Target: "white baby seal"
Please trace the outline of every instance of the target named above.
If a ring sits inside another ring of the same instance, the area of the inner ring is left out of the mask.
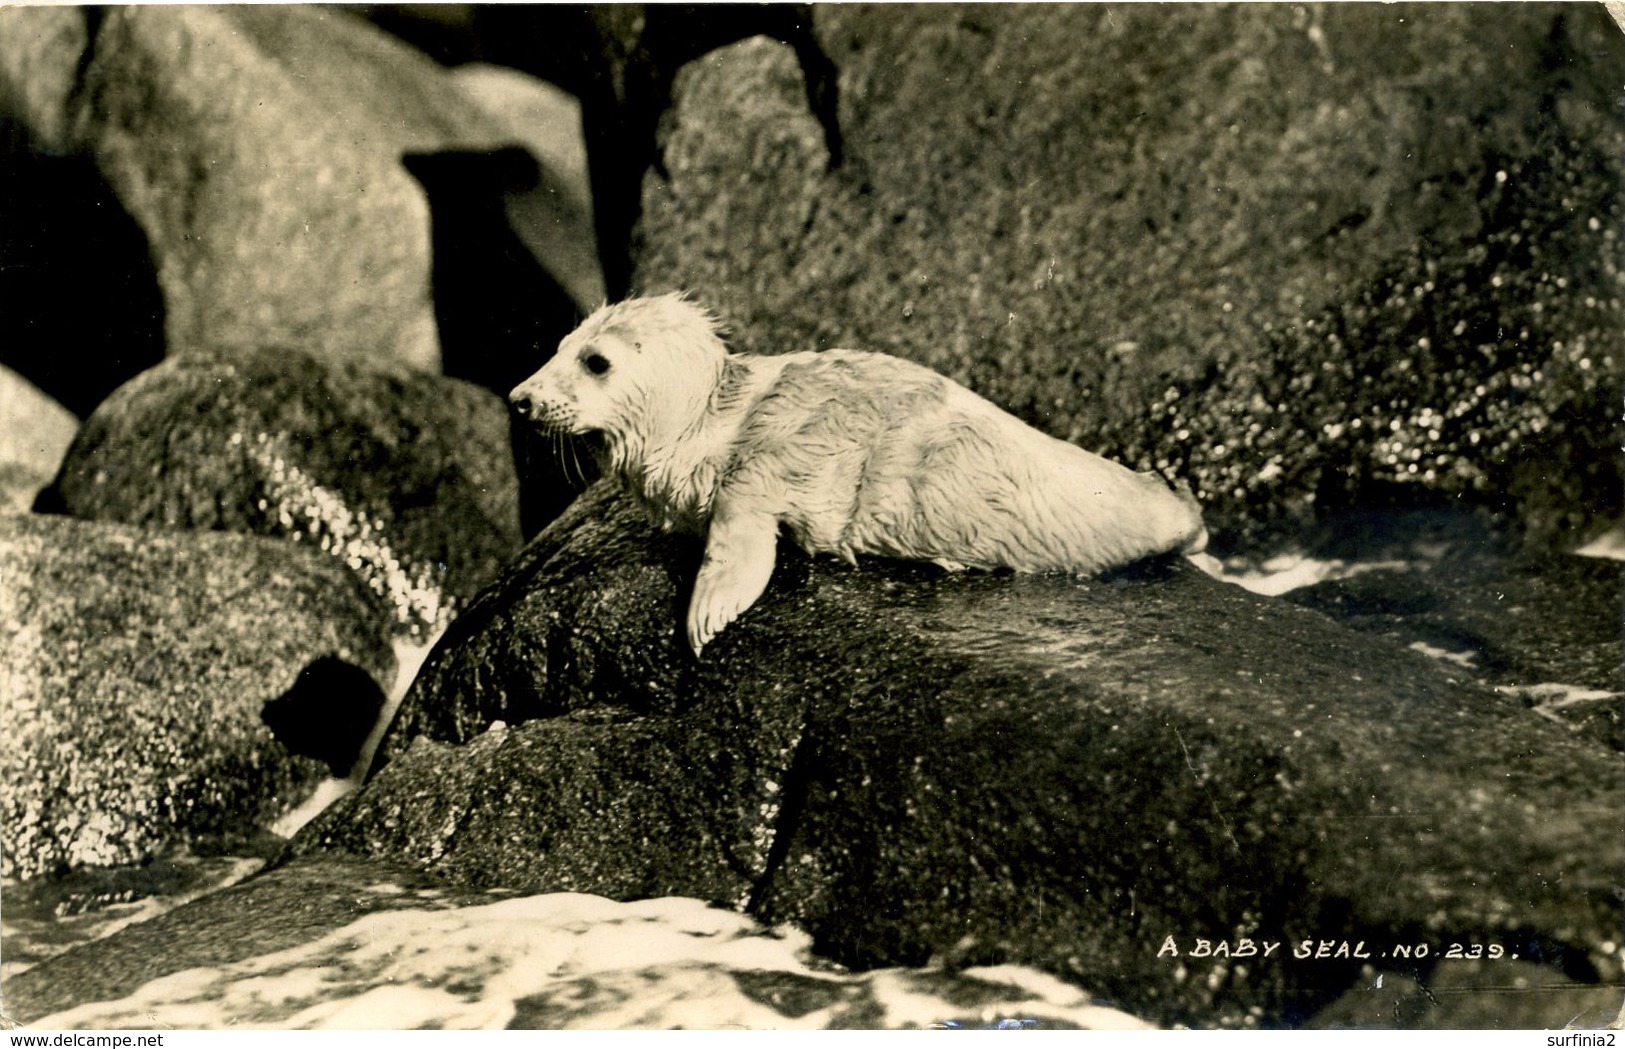
[[[885,354],[837,349],[768,356],[729,353],[712,315],[678,293],[626,301],[599,309],[562,341],[555,357],[511,392],[510,400],[522,415],[547,429],[600,436],[602,465],[665,527],[697,532],[707,540],[687,616],[687,639],[696,654],[761,595],[773,570],[781,525],[809,554],[832,553],[854,563],[858,554],[924,560],[946,567],[1096,573],[1161,553],[1200,551],[1206,540],[1199,507],[1190,493],[1037,431],[958,384],[924,367]]]

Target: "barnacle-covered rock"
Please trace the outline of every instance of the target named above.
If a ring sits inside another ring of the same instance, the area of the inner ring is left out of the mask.
[[[303,351],[262,350],[216,360],[193,355],[168,361],[117,390],[87,421],[41,505],[83,518],[176,529],[220,529],[287,538],[308,544],[348,566],[393,609],[400,633],[420,637],[441,627],[519,545],[517,498],[506,411],[496,396],[471,384],[378,363],[326,361]]]
[[[1466,507],[1517,525],[1539,546],[1574,547],[1618,516],[1625,483],[1616,405],[1625,376],[1625,266],[1619,232],[1625,225],[1616,154],[1582,141],[1545,137],[1543,151],[1483,174],[1484,228],[1468,242],[1423,236],[1347,300],[1268,328],[1258,357],[1170,383],[1142,426],[1118,428],[1114,437],[1131,458],[1148,457],[1191,477],[1233,542],[1390,507]]]

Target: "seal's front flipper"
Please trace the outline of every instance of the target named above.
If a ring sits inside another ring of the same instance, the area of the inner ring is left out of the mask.
[[[727,508],[719,506],[710,526],[704,559],[698,574],[687,617],[687,638],[696,657],[710,640],[754,603],[766,587],[775,565],[778,525],[771,514],[730,512]]]

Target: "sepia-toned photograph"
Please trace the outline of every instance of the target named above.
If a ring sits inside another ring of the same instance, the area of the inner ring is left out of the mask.
[[[1502,3],[24,4],[0,8],[0,1016],[12,1046],[37,1032],[145,1032],[133,1047],[179,1030],[955,1030],[1560,1031],[1529,1045],[1612,1046],[1625,1005],[1625,0]]]

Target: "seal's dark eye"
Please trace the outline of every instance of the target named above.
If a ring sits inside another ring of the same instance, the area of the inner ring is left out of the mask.
[[[597,353],[591,353],[584,356],[581,360],[584,367],[591,373],[595,375],[605,375],[610,369],[610,361],[602,355]]]

